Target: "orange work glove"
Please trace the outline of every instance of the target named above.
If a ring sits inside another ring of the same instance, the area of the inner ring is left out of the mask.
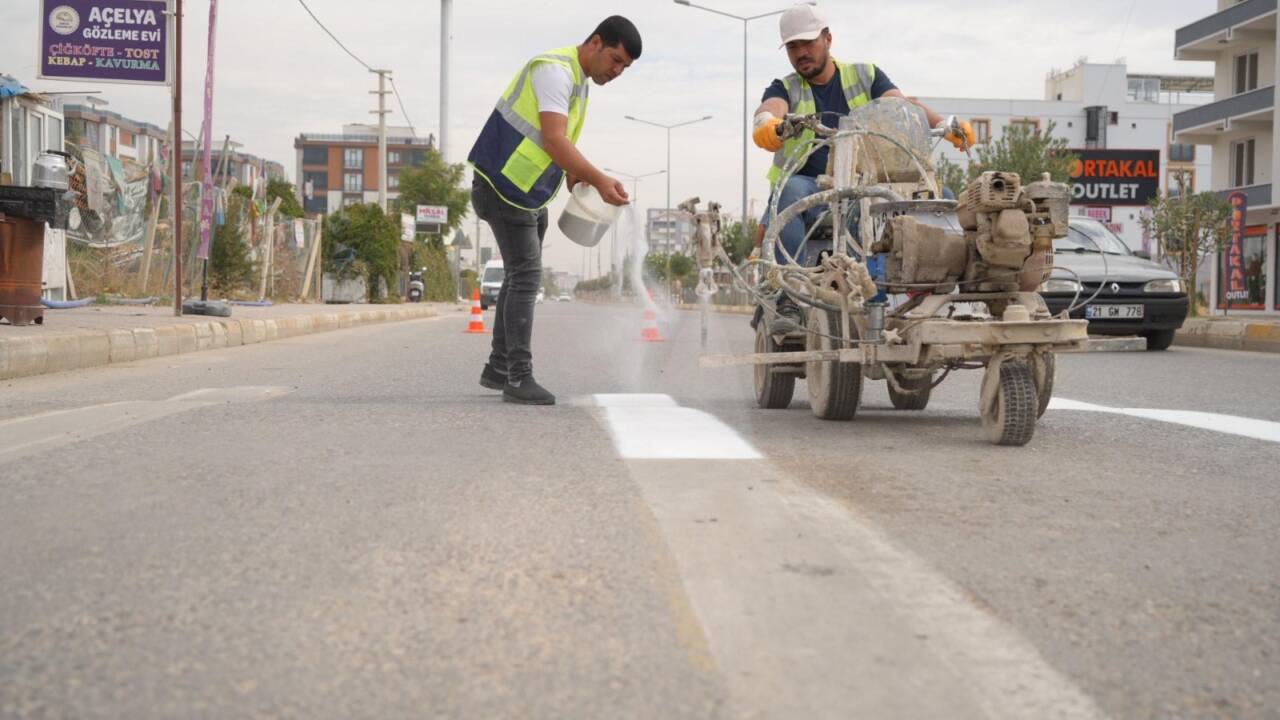
[[[753,138],[756,145],[765,150],[773,152],[780,151],[783,147],[784,143],[778,132],[779,127],[782,123],[782,119],[764,111],[755,117]]]
[[[947,126],[952,128],[943,138],[949,142],[957,149],[961,151],[966,151],[976,145],[976,135],[970,123],[966,121],[961,121],[955,123],[953,117],[946,122]],[[958,125],[958,133],[955,127]]]

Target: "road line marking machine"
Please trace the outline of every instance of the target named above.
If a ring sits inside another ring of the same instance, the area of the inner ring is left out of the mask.
[[[694,254],[698,263],[704,350],[710,298],[717,290],[714,264],[719,260],[754,301],[755,353],[701,356],[701,367],[754,366],[756,403],[763,409],[784,408],[791,402],[796,378],[806,378],[813,413],[824,420],[851,421],[859,408],[864,379],[886,380],[895,409],[924,410],[933,389],[955,370],[984,370],[979,409],[986,438],[994,444],[1018,446],[1027,444],[1052,395],[1056,353],[1084,350],[1088,322],[1052,316],[1036,290],[1053,270],[1053,239],[1067,235],[1069,187],[1045,178],[1026,184],[1016,173],[984,171],[954,200],[944,199],[931,160],[932,142],[951,128],[929,129],[923,109],[902,98],[882,98],[841,117],[837,129],[824,126],[819,115],[789,115],[779,129],[785,139],[813,134],[791,154],[775,187],[780,189],[817,149],[830,147],[827,173],[819,178],[819,192],[779,212],[777,191],[761,254],[736,267],[720,244],[720,207],[713,203],[700,212],[697,197],[681,206],[695,216]],[[779,241],[780,230],[809,210],[824,206],[827,212],[808,226],[801,248],[793,255]]]

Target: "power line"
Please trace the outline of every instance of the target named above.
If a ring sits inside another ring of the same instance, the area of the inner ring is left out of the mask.
[[[358,63],[371,72],[376,72],[374,68],[357,56],[348,48],[325,26],[308,6],[304,0],[298,0],[299,3],[318,26],[347,54]],[[396,86],[393,75],[389,72],[387,76],[390,82],[403,116],[411,131],[412,136],[416,138],[416,131],[412,122],[408,115],[401,97]]]
[[[318,18],[307,5],[304,0],[297,0],[300,4],[322,30],[331,37],[338,46],[367,70],[371,71],[375,70],[370,65],[366,63],[357,56],[340,41]]]
[[[393,75],[388,75],[392,88],[406,122],[408,125],[411,132],[411,136],[416,138],[416,131],[413,124],[406,111],[402,100],[395,83]]]

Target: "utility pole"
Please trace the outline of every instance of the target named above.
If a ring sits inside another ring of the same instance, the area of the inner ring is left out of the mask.
[[[392,71],[384,70],[371,70],[370,72],[377,74],[378,78],[379,89],[370,93],[378,95],[378,110],[369,113],[378,115],[379,129],[378,163],[379,177],[378,203],[385,214],[387,210],[387,140],[386,117],[389,112],[386,108],[386,96],[390,93],[386,89],[386,78]]]
[[[475,261],[477,277],[478,282],[481,271],[481,257],[480,218],[477,213],[476,217],[475,246]]]
[[[449,65],[451,38],[451,28],[452,0],[441,0],[441,56],[440,67],[441,71],[440,86],[440,116],[439,131],[440,145],[439,150],[442,158],[447,164],[448,160],[449,85]]]

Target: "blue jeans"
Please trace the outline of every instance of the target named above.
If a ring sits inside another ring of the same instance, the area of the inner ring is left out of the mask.
[[[782,229],[779,238],[780,247],[776,250],[776,262],[781,263],[787,262],[781,248],[785,247],[788,253],[801,265],[806,265],[807,250],[799,249],[809,228],[828,210],[828,205],[819,205],[806,211],[798,218]],[[779,213],[783,212],[793,204],[819,192],[816,178],[793,174],[781,188],[778,205]],[[769,224],[770,214],[767,210],[762,223],[766,228]],[[851,231],[857,226],[852,217],[848,220]]]

